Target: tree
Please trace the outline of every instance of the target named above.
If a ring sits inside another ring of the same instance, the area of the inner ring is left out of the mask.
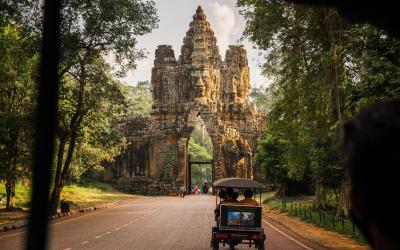
[[[150,115],[152,104],[152,97],[150,89],[151,87],[149,81],[144,81],[142,82],[137,82],[136,86],[124,85],[122,87],[126,93],[127,99],[127,110],[125,114],[126,117],[142,116],[143,117]]]
[[[15,189],[16,183],[20,178],[27,177],[30,171],[29,164],[31,157],[31,149],[33,138],[33,130],[32,123],[36,92],[34,87],[35,81],[34,77],[37,63],[37,53],[28,49],[30,48],[31,36],[23,36],[18,25],[6,24],[0,28],[0,130],[0,179],[5,180],[6,194],[7,199],[6,204],[6,209],[12,209],[15,205]]]
[[[205,165],[201,164],[192,164],[191,173],[191,179],[192,187],[195,185],[201,185],[206,181],[211,184],[212,178],[212,165],[210,164]],[[189,150],[189,154],[192,159],[203,160],[207,160],[212,159],[211,152],[201,144],[201,140],[199,141],[196,140],[196,137],[191,137],[189,141],[188,150]]]
[[[348,216],[350,207],[348,180],[344,172],[340,148],[342,141],[340,129],[344,122],[352,116],[360,106],[372,101],[399,95],[400,85],[399,79],[400,51],[399,42],[382,31],[367,25],[350,25],[334,9],[290,4],[283,1],[239,0],[238,5],[244,8],[242,12],[248,21],[245,34],[261,49],[266,51],[266,60],[262,70],[276,80],[271,87],[272,106],[267,118],[267,135],[262,141],[260,150],[255,157],[264,164],[267,173],[271,174],[271,170],[277,169],[282,171],[273,171],[273,177],[277,172],[281,179],[287,175],[291,179],[304,179],[309,171],[312,175],[315,189],[315,204],[317,208],[324,205],[325,188],[333,189],[337,197],[337,216]]]
[[[345,66],[345,52],[343,48],[345,36],[350,30],[347,23],[332,9],[324,8],[312,8],[300,5],[288,4],[282,1],[270,1],[244,0],[237,3],[245,8],[243,12],[247,20],[247,27],[245,33],[258,47],[266,51],[266,62],[263,66],[263,71],[269,74],[276,80],[272,85],[272,108],[270,113],[267,117],[268,129],[275,131],[274,137],[270,138],[267,145],[274,146],[278,142],[284,142],[283,165],[290,180],[300,180],[312,174],[316,189],[322,186],[334,183],[334,189],[337,185],[337,176],[344,176],[340,163],[340,133],[339,129],[344,119],[343,91],[348,75]],[[317,208],[320,204],[319,199],[320,191],[316,190]],[[260,151],[259,154],[265,154],[270,152]],[[331,171],[337,173],[332,176]]]
[[[384,31],[378,29],[369,25],[365,24],[363,25],[357,25],[353,32],[351,42],[347,45],[348,49],[351,53],[351,61],[352,69],[357,80],[354,84],[350,85],[346,91],[347,98],[346,103],[346,108],[353,113],[362,106],[372,101],[377,101],[389,97],[395,97],[400,96],[400,41],[396,38],[392,37]]]
[[[269,88],[264,88],[261,87],[257,88],[252,88],[250,93],[250,97],[253,102],[257,108],[257,111],[260,112],[267,112],[270,110],[271,106],[271,99],[272,99],[270,95],[268,95],[272,92],[267,89]]]
[[[111,53],[114,57],[115,63],[120,67],[114,75],[121,76],[128,69],[134,68],[136,61],[144,56],[143,52],[135,48],[136,42],[135,37],[149,32],[156,27],[157,19],[153,1],[144,2],[137,0],[99,1],[71,0],[64,3],[62,14],[61,37],[61,55],[59,77],[61,85],[58,121],[56,132],[58,142],[58,148],[54,184],[50,199],[50,211],[53,215],[56,212],[62,190],[69,175],[77,141],[82,137],[85,127],[93,128],[96,121],[95,117],[123,100],[120,89],[111,78],[111,70],[102,58]]]

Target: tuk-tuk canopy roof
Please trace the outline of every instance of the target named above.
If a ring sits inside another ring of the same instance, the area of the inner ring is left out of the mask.
[[[257,181],[249,179],[241,178],[223,178],[225,179],[221,179],[214,182],[213,183],[212,185],[216,187],[223,187],[242,188],[264,188],[264,185],[263,185]]]

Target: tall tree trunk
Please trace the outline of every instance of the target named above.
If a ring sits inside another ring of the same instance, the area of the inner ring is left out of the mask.
[[[60,197],[61,190],[59,190],[61,180],[62,166],[64,155],[66,141],[66,137],[64,136],[59,136],[59,140],[60,140],[58,149],[57,158],[57,162],[55,178],[53,190],[51,194],[50,201],[50,214],[54,215],[55,214],[57,213],[58,202]]]
[[[342,80],[341,73],[344,68],[344,61],[341,49],[342,45],[343,23],[341,17],[333,10],[328,10],[328,13],[326,21],[326,26],[327,34],[330,46],[330,55],[332,90],[331,94],[332,102],[333,119],[337,126],[338,143],[341,145],[343,141],[342,134],[340,129],[343,122],[343,118],[344,108],[342,94]],[[343,215],[347,216],[350,208],[350,201],[348,189],[348,179],[346,175],[343,175],[341,182],[339,193],[339,197],[337,205],[337,215]]]
[[[337,207],[336,216],[341,217],[348,217],[351,206],[350,195],[350,184],[346,181],[342,181],[340,188],[339,197],[338,204],[337,202]]]
[[[336,184],[333,188],[333,189],[335,196],[336,201],[338,204],[339,199],[337,191],[337,189]]]
[[[15,190],[16,182],[15,178],[11,177],[12,178],[7,178],[5,185],[6,191],[6,209],[9,210],[15,208]]]
[[[70,122],[69,127],[69,137],[68,150],[66,158],[64,164],[62,164],[67,137],[64,133],[64,142],[62,146],[60,141],[60,145],[58,155],[57,166],[57,170],[55,180],[55,184],[51,195],[50,202],[50,214],[56,214],[58,205],[60,200],[60,196],[68,176],[69,170],[70,165],[72,160],[77,137],[78,135],[78,131],[84,115],[82,112],[84,97],[84,91],[86,83],[86,73],[85,68],[83,64],[81,64],[80,83],[78,96],[78,100],[76,110],[73,115]]]
[[[55,177],[56,181],[51,195],[50,204],[50,209],[51,207],[50,213],[52,214],[56,214],[62,191],[68,176],[69,168],[71,163],[76,142],[77,136],[77,129],[74,129],[71,133],[70,139],[68,147],[67,157],[66,158],[62,168],[59,169],[57,168],[56,179]],[[59,152],[58,153],[58,157],[62,156],[61,161],[62,161],[64,153],[65,144],[65,140],[63,144],[60,142]],[[57,161],[57,167],[58,167],[59,162],[59,158]],[[62,153],[60,152],[60,148],[62,145]]]
[[[318,209],[325,209],[327,205],[327,190],[325,186],[323,185],[321,180],[319,180],[316,182],[315,199],[315,208]]]
[[[327,205],[327,196],[328,192],[326,191],[328,191],[326,186],[322,185],[321,197],[320,199],[321,205],[323,209],[326,209]]]
[[[322,185],[320,180],[318,180],[316,181],[315,192],[315,209],[320,209],[321,207],[321,187]]]
[[[19,131],[17,131],[13,136],[14,140],[15,140],[13,145],[12,158],[9,171],[7,176],[5,185],[6,189],[6,209],[9,210],[16,207],[15,200],[15,190],[17,178],[17,161],[19,152],[18,143]]]

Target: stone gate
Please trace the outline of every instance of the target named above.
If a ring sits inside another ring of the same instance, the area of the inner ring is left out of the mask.
[[[174,51],[170,45],[159,45],[155,52],[155,57],[151,80],[153,101],[151,116],[147,118],[133,118],[122,122],[118,125],[130,144],[127,150],[105,169],[109,178],[115,178],[122,189],[129,191],[157,194],[176,194],[179,186],[185,184],[188,188],[190,181],[188,171],[188,141],[195,126],[197,116],[201,117],[211,138],[213,146],[213,180],[228,177],[234,177],[253,178],[258,173],[253,168],[252,159],[261,130],[263,115],[258,113],[248,97],[250,88],[249,71],[246,51],[242,45],[238,46],[231,45],[226,52],[224,61],[222,61],[214,34],[200,5],[194,16],[183,42],[180,57],[176,59]]]

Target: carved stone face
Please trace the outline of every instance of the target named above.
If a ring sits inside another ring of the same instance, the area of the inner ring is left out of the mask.
[[[192,73],[193,81],[193,85],[195,93],[194,96],[197,98],[205,97],[209,91],[210,87],[210,78],[208,70],[202,69],[200,70],[198,70]]]
[[[195,96],[198,97],[204,97],[205,95],[205,89],[206,91],[205,85],[203,81],[201,76],[194,78],[194,82]]]

